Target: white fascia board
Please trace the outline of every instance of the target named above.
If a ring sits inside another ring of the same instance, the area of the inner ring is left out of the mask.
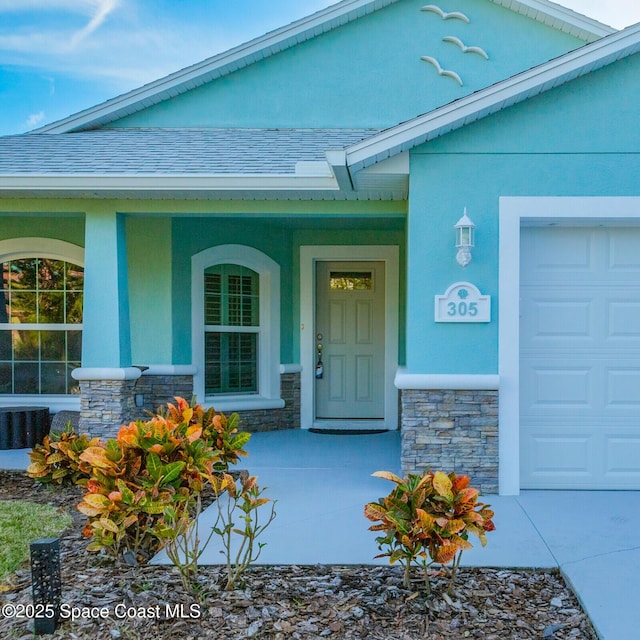
[[[10,175],[0,176],[0,194],[4,191],[27,191],[31,192],[44,191],[125,191],[215,191],[295,191],[340,190],[334,175],[315,175],[239,174],[183,176],[169,175],[64,175],[48,174],[46,175]]]
[[[523,15],[527,16],[561,30],[587,42],[591,42],[616,32],[614,28],[568,8],[547,0],[490,0],[495,4],[505,7]]]
[[[349,168],[347,165],[346,154],[344,149],[340,149],[338,150],[329,150],[325,152],[327,162],[334,177],[341,190],[346,191],[352,191],[354,190],[352,178],[350,174]]]
[[[419,145],[560,85],[599,68],[640,51],[640,23],[568,53],[558,58],[533,68],[423,115],[384,131],[347,148],[347,164],[352,172],[357,171]]]
[[[251,64],[369,13],[399,1],[395,0],[344,0],[338,3],[243,44],[100,104],[63,119],[36,129],[30,133],[61,133],[94,128],[146,108]]]

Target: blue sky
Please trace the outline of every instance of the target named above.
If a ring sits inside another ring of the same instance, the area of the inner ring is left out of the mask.
[[[336,0],[0,0],[0,135],[21,133],[89,107],[225,50],[332,4]],[[565,6],[617,28],[621,28],[640,21],[640,4],[632,0],[563,0]]]

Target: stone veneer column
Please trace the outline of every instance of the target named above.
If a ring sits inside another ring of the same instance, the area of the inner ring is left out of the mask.
[[[281,397],[285,402],[285,406],[281,411],[281,429],[289,429],[300,428],[300,415],[301,407],[300,394],[301,376],[300,372],[294,372],[292,373],[285,373],[281,374]]]
[[[403,473],[420,473],[427,469],[442,470],[448,473],[452,471],[470,476],[472,485],[485,494],[498,492],[498,390],[402,389],[402,425],[401,452]]]
[[[159,408],[165,407],[168,402],[175,403],[175,397],[181,397],[190,402],[194,394],[193,377],[197,368],[191,365],[151,365],[143,368],[142,375],[136,382],[133,392],[134,400],[137,398],[143,402],[140,406],[134,406],[133,413],[134,419],[148,420],[151,414],[155,414]]]
[[[80,409],[79,432],[85,433],[105,439],[115,436],[122,424],[126,424],[133,419],[135,407],[134,400],[134,391],[137,380],[141,374],[140,369],[133,367],[108,369],[80,368],[73,370],[72,375],[80,384]]]

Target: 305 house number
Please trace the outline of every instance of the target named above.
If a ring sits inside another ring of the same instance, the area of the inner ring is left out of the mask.
[[[457,282],[450,286],[443,295],[435,295],[435,322],[480,323],[491,322],[491,296],[483,295],[475,285],[467,282]]]
[[[447,303],[448,310],[447,314],[451,317],[459,316],[463,317],[467,316],[474,317],[478,315],[478,302],[468,302],[462,301],[457,303],[455,302],[451,302]]]

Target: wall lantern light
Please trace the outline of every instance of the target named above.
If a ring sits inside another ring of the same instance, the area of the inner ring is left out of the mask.
[[[455,225],[456,233],[456,247],[458,250],[456,257],[457,262],[463,267],[466,267],[470,262],[472,258],[470,249],[475,246],[474,241],[475,225],[468,216],[465,207],[463,215]]]

